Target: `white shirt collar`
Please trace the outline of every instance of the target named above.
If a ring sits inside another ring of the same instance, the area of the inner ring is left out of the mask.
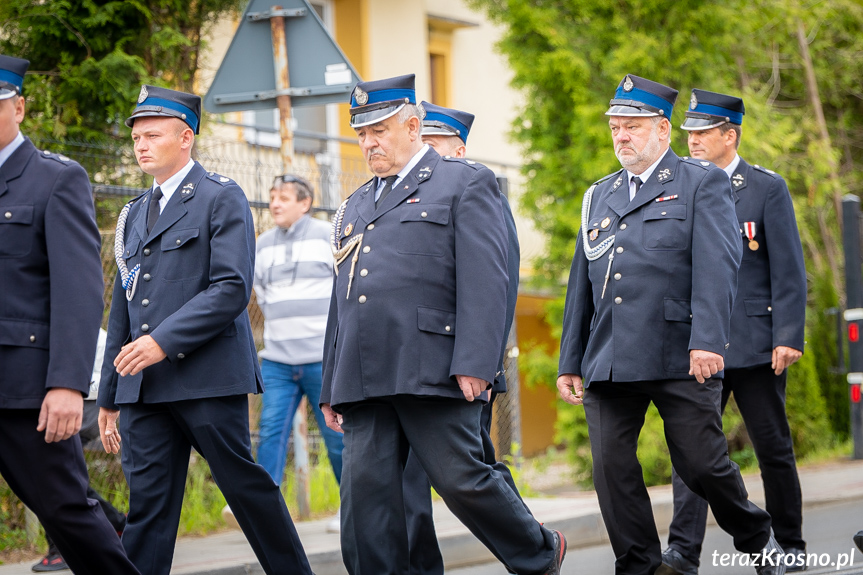
[[[5,147],[0,151],[0,168],[4,164],[7,159],[17,150],[24,141],[24,136],[19,130],[15,138]]]
[[[630,200],[634,195],[634,187],[632,183],[632,178],[637,176],[641,181],[643,186],[646,183],[658,165],[669,151],[670,146],[658,159],[640,174],[634,174],[628,170],[627,171],[630,193]]]
[[[186,165],[160,185],[154,181],[153,186],[153,190],[157,186],[161,188],[163,196],[160,200],[160,214],[173,194],[194,166],[195,162],[191,158]]]
[[[739,164],[741,159],[739,154],[735,154],[734,158],[729,165],[724,168],[724,170],[730,179],[732,177]]]
[[[404,179],[419,162],[428,150],[430,145],[425,144],[398,173],[396,181],[393,184],[393,188]],[[384,181],[382,178],[378,178],[378,186],[375,193],[375,200],[377,201],[384,185]]]

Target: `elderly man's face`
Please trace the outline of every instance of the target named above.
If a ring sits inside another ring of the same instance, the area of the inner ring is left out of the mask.
[[[661,121],[655,125],[650,117],[613,116],[608,120],[613,140],[615,154],[623,167],[636,174],[640,173],[649,166],[654,163],[664,149],[662,143],[668,141],[668,132],[667,121]]]
[[[419,137],[420,120],[414,116],[404,123],[399,123],[397,114],[373,125],[356,128],[359,145],[370,168],[376,176],[383,177],[396,174],[408,163],[415,153],[415,144]]]
[[[19,125],[24,119],[25,102],[23,97],[12,96],[13,97],[0,100],[0,149],[4,148],[14,140],[19,131]]]

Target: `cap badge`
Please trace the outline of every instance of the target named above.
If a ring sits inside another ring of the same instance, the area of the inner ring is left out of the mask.
[[[142,103],[148,98],[149,94],[147,90],[146,86],[142,86],[137,100],[138,104]]]
[[[368,100],[368,94],[359,87],[355,88],[355,99],[357,103],[361,106],[367,104]]]
[[[353,230],[353,224],[349,222],[345,229],[344,234],[345,232],[345,236],[350,236]]]
[[[697,108],[698,102],[697,98],[695,93],[692,93],[690,101],[690,109],[694,110],[695,109]]]
[[[634,85],[630,77],[627,75],[624,82],[623,87],[624,91],[628,92],[632,90],[634,86]]]
[[[609,217],[605,217],[600,223],[600,227],[605,230],[610,225],[611,221]]]
[[[589,239],[594,242],[598,237],[599,231],[596,229],[592,229],[589,235]]]

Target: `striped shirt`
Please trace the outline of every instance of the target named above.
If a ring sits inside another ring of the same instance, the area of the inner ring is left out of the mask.
[[[330,243],[330,224],[306,215],[287,229],[274,228],[260,235],[257,242],[254,287],[259,305],[265,318],[264,331],[264,349],[259,353],[262,358],[283,364],[294,365],[322,362],[323,342],[333,281],[333,258]]]

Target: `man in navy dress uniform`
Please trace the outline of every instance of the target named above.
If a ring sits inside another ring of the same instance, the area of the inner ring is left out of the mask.
[[[416,104],[413,75],[357,84],[351,95],[351,126],[356,130],[361,149],[375,177],[361,187],[339,208],[332,223],[338,273],[335,281],[325,341],[322,407],[330,427],[344,432],[341,550],[349,574],[408,573],[409,549],[402,484],[405,463],[410,449],[451,511],[514,573],[559,573],[567,545],[559,532],[546,530],[530,514],[501,473],[485,462],[480,427],[481,408],[498,368],[505,330],[507,279],[507,233],[496,182],[490,169],[464,159],[443,158],[421,141],[423,111]]]
[[[720,415],[721,381],[741,251],[728,176],[709,161],[679,159],[669,147],[671,113],[677,90],[628,74],[619,86],[607,112],[615,153],[624,168],[590,186],[583,201],[582,220],[567,290],[557,386],[562,398],[573,405],[584,404],[594,465],[594,483],[615,556],[616,575],[650,575],[661,566],[661,547],[636,451],[638,437],[649,404],[653,401],[662,417],[672,461],[687,486],[709,501],[720,526],[732,535],[738,551],[758,554],[756,571],[761,574],[784,574],[781,552],[770,531],[770,516],[749,501],[737,466],[729,459]]]
[[[115,282],[99,396],[101,437],[107,451],[117,452],[122,438],[122,464],[130,490],[130,510],[122,541],[132,561],[146,575],[167,575],[171,567],[191,447],[207,459],[214,478],[267,574],[312,572],[278,487],[251,455],[247,394],[262,392],[261,376],[246,307],[252,290],[255,248],[254,227],[248,202],[241,188],[229,178],[207,171],[189,156],[199,128],[201,101],[198,96],[145,85],[140,92],[136,109],[126,123],[131,128],[136,158],[142,170],[154,178],[153,189],[136,199],[118,220],[116,259],[120,271]]]
[[[790,431],[785,410],[786,368],[798,360],[803,353],[806,298],[806,280],[803,254],[790,194],[782,177],[762,167],[749,165],[737,154],[745,108],[741,98],[694,89],[682,128],[687,131],[690,154],[694,159],[710,161],[723,169],[731,182],[743,254],[738,276],[737,294],[732,312],[730,346],[726,354],[721,403],[722,410],[733,393],[755,450],[761,470],[767,509],[777,541],[789,557],[785,559],[788,573],[805,569],[805,543],[802,537],[802,498]],[[669,546],[663,554],[663,562],[671,572],[686,575],[697,575],[707,516],[707,502],[688,489],[678,475],[674,474],[674,517],[670,526]]]
[[[410,572],[416,574],[440,575],[444,574],[444,563],[438,543],[434,526],[430,485],[429,480],[415,455],[410,454],[405,468],[403,484],[410,550]],[[519,277],[520,251],[515,223],[509,203],[505,195],[500,193],[500,199],[506,224],[508,248],[507,255],[507,273],[508,277],[505,334],[498,367],[488,401],[481,406],[481,430],[484,456],[483,460],[502,474],[515,493],[520,496],[507,466],[496,460],[494,445],[490,437],[493,403],[498,394],[506,392],[504,361],[508,336],[515,314]],[[422,141],[444,157],[464,158],[466,154],[466,141],[474,120],[474,114],[435,105],[424,101],[420,104],[425,113],[423,120]]]
[[[119,538],[95,500],[87,499],[88,475],[78,432],[82,423],[83,399],[88,393],[103,306],[100,240],[88,176],[82,167],[65,156],[40,151],[18,130],[25,113],[23,82],[29,61],[0,54],[0,294],[0,431],[0,474],[26,506],[33,510],[69,565],[77,574],[139,573],[125,555]]]

